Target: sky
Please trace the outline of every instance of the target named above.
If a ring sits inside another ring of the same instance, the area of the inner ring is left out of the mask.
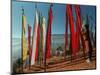
[[[50,3],[42,3],[28,2],[12,1],[12,37],[15,38],[21,38],[22,28],[22,7],[24,8],[24,12],[26,17],[27,26],[26,24],[26,38],[28,34],[28,23],[32,28],[32,33],[34,28],[35,11],[35,4],[37,4],[37,7],[38,11],[42,13],[42,16],[44,16],[46,20],[46,26],[47,28],[48,13],[48,11],[50,7]],[[66,19],[65,21],[66,15],[65,17],[66,11],[66,5],[64,4],[53,4],[52,10],[53,12],[53,18],[52,27],[52,31],[51,29],[52,34],[64,34],[65,32],[65,27]],[[92,17],[89,21],[89,22],[91,26],[95,26],[96,17],[95,13],[96,15],[96,8],[95,6],[81,5],[80,6],[81,10],[81,14],[83,18],[85,18],[87,14],[88,15]],[[76,18],[75,14],[75,11],[74,6],[73,4],[73,13],[74,21],[76,21],[75,16]],[[68,31],[69,33],[69,28]]]

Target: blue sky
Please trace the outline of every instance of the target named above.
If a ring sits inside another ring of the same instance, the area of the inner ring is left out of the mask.
[[[12,37],[20,37],[21,39],[22,27],[22,7],[23,7],[25,11],[25,15],[27,20],[27,24],[31,25],[32,29],[32,33],[33,32],[33,28],[35,15],[35,5],[36,3],[32,2],[24,2],[12,1]],[[66,5],[64,4],[53,4],[52,11],[53,9],[53,17],[52,30],[52,34],[64,34],[65,32],[65,17],[66,19],[65,14],[66,13],[65,10],[66,12],[65,7]],[[89,16],[92,16],[92,19],[90,19],[90,25],[93,26],[95,25],[95,12],[96,14],[95,10],[95,6],[86,6],[82,5],[80,6],[81,8],[81,13],[83,17],[86,17],[87,13]],[[46,19],[46,25],[47,27],[48,13],[48,12],[50,5],[49,3],[37,3],[37,4],[37,9],[42,13],[42,17],[43,15]],[[73,8],[73,12],[74,20],[75,22],[75,13]],[[28,29],[28,25],[26,25],[27,31]],[[26,34],[29,32],[25,31],[27,32]]]

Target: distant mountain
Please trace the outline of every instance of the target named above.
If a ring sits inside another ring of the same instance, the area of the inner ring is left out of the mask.
[[[51,34],[51,37],[64,37],[65,34]],[[21,37],[12,37],[12,39],[21,39]],[[68,38],[70,35],[71,34],[68,34]],[[27,36],[26,38],[28,38]],[[32,36],[31,37],[32,39]]]

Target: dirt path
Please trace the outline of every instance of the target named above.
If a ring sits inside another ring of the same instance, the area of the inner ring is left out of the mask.
[[[76,70],[89,69],[95,69],[96,68],[96,64],[95,60],[90,63],[88,63],[84,60],[80,62],[77,62],[79,63],[74,62],[70,64],[59,64],[62,66],[59,66],[47,69],[47,71],[64,71],[67,70],[65,71],[70,70]]]
[[[84,59],[79,60],[81,61],[77,60],[75,62],[75,60],[71,62],[72,61],[66,61],[59,63],[51,65],[50,65],[46,68],[46,72],[50,72],[59,71],[63,71],[74,70],[78,70],[91,69],[95,69],[96,67],[96,60],[94,59],[91,63],[87,63]],[[36,66],[32,66],[30,70],[28,66],[25,70],[24,68],[24,73],[33,73],[36,72],[34,73],[39,72],[44,72],[44,68],[42,67],[41,69],[38,65],[38,67]]]
[[[70,57],[67,59],[65,61],[63,57],[55,57],[55,56],[50,59],[52,60],[46,61],[50,63],[46,66],[46,72],[53,72],[56,71],[56,72],[59,71],[66,71],[71,70],[69,71],[74,70],[82,70],[91,69],[95,69],[96,67],[96,61],[95,52],[94,55],[92,58],[92,62],[91,63],[87,63],[85,59],[83,58],[85,57],[79,57],[71,61],[71,57]],[[23,69],[23,72],[22,71],[22,69],[21,68],[17,68],[16,72],[17,70],[17,73],[35,73],[40,72],[45,72],[44,70],[45,68],[43,63],[40,68],[40,65],[37,65],[31,66],[30,70],[28,65],[27,67]]]

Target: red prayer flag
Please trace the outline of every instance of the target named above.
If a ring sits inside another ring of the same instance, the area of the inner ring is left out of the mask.
[[[69,19],[70,31],[71,43],[71,47],[73,55],[76,56],[76,50],[75,45],[76,47],[75,41],[75,37],[74,24],[72,11],[72,5],[67,5],[66,7],[68,19]]]
[[[35,61],[39,60],[38,59],[39,46],[40,34],[40,25],[38,25],[37,36],[37,38],[36,49]]]
[[[76,35],[75,33],[76,37],[75,35],[76,39],[75,38],[76,42],[76,51],[78,51],[80,45],[79,41],[80,43],[79,31],[78,23],[76,19]]]
[[[76,16],[77,22],[77,30],[78,28],[77,32],[79,32],[77,36],[78,37],[77,40],[78,40],[77,42],[77,46],[78,48],[80,38],[82,42],[83,49],[85,49],[85,47],[82,35],[81,31],[82,25],[81,18],[81,14],[79,5],[75,5]]]
[[[53,15],[52,12],[52,7],[50,6],[49,14],[47,15],[49,15],[48,19],[48,23],[46,36],[46,45],[45,58],[50,58],[51,56],[51,27]]]
[[[29,61],[31,62],[32,51],[31,44],[31,26],[28,25],[28,43],[29,55]]]

